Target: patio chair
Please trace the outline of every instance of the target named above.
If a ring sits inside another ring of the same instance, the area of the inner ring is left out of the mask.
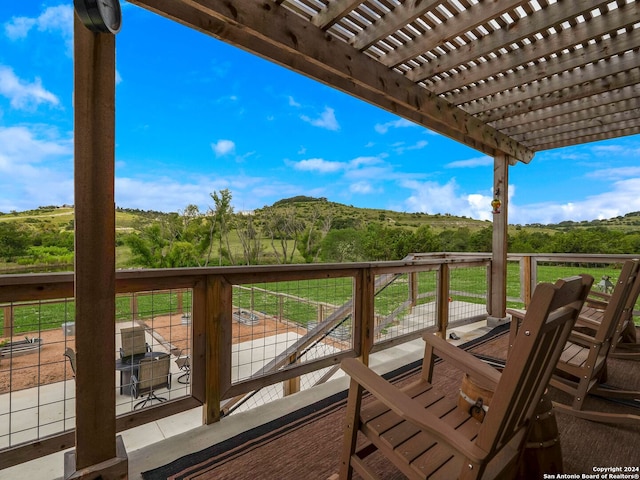
[[[133,397],[137,399],[142,394],[147,394],[144,399],[134,405],[134,410],[140,408],[144,407],[147,403],[151,403],[155,400],[163,402],[168,400],[163,397],[158,397],[155,393],[157,390],[165,388],[170,390],[171,384],[170,361],[169,353],[161,356],[149,358],[145,358],[140,361],[137,372],[131,378],[131,392]]]
[[[179,348],[175,348],[170,351],[176,358],[175,363],[179,369],[182,373],[177,377],[177,382],[183,384],[188,384],[190,379],[190,355],[186,354],[183,354],[184,350]]]
[[[73,376],[75,379],[76,373],[76,352],[70,347],[66,347],[65,351],[63,354],[63,356],[67,357],[69,361],[72,371]]]
[[[378,478],[364,459],[377,450],[409,478],[462,478],[467,479],[494,478],[500,475],[514,475],[528,435],[535,410],[545,391],[554,366],[569,335],[593,281],[588,274],[557,281],[554,285],[547,283],[538,285],[515,342],[515,350],[502,373],[468,353],[431,334],[423,336],[426,343],[421,378],[406,387],[398,388],[379,376],[357,359],[344,359],[341,366],[351,378],[349,391],[340,478],[349,479],[355,469],[363,478]],[[435,356],[457,367],[475,380],[493,389],[494,393],[491,404],[482,423],[472,417],[468,409],[459,407],[457,399],[445,396],[432,386]],[[362,394],[366,388],[376,400],[362,408]],[[356,452],[358,431],[369,440]]]
[[[556,410],[589,420],[608,423],[640,423],[640,416],[636,415],[585,410],[585,402],[588,395],[594,395],[618,399],[640,399],[640,391],[626,390],[605,385],[607,378],[607,360],[613,351],[620,333],[630,318],[640,285],[640,260],[634,259],[625,262],[610,298],[602,313],[594,312],[591,306],[584,306],[575,327],[564,347],[562,354],[555,369],[550,385],[569,394],[572,398],[570,405],[562,403],[554,402]],[[516,326],[523,312],[509,309]]]
[[[132,361],[138,357],[143,357],[148,352],[152,351],[150,346],[146,341],[145,328],[141,326],[135,326],[120,329],[121,339],[120,357],[124,361]]]
[[[631,289],[621,316],[620,321],[617,326],[613,335],[609,357],[614,358],[630,360],[640,360],[640,344],[637,343],[637,329],[635,325],[633,313],[637,301],[640,294],[640,278],[638,278]],[[611,303],[612,295],[607,293],[592,290],[588,298],[577,322],[576,327],[586,329],[587,333],[595,333],[603,320],[605,312]]]

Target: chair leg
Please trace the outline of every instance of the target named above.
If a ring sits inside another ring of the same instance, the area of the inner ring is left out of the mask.
[[[168,400],[165,398],[156,396],[154,392],[150,392],[143,400],[135,404],[133,408],[135,410],[139,408],[142,408],[148,403],[152,404],[153,400],[156,400],[160,402],[165,402]]]
[[[340,480],[351,480],[353,473],[353,467],[351,461],[355,451],[357,437],[359,426],[360,411],[363,388],[356,382],[352,380],[350,386],[348,398],[346,417],[346,424],[344,428],[344,439],[342,455],[342,461],[340,467],[339,476]]]
[[[177,382],[181,384],[189,384],[190,380],[190,369],[183,369],[184,373],[180,375],[177,379]]]

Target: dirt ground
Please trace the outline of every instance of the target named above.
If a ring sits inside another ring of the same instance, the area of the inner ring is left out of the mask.
[[[11,339],[13,341],[24,340],[25,336],[31,338],[40,338],[42,344],[40,351],[7,358],[3,357],[0,361],[0,394],[57,382],[74,377],[68,360],[63,354],[67,347],[75,348],[75,336],[65,336],[62,327],[54,330],[22,334]],[[179,315],[172,315],[137,322],[146,325],[153,339],[151,343],[154,350],[166,349],[168,351],[172,348],[190,350],[191,325],[183,325]],[[271,317],[262,316],[258,325],[248,326],[233,322],[233,344],[291,331],[301,333],[306,331],[281,322]],[[132,326],[129,322],[121,326]],[[114,363],[116,357],[114,352]]]

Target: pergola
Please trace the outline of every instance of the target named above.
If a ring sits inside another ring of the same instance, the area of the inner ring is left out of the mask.
[[[538,151],[640,133],[640,22],[640,5],[634,0],[365,0],[129,0],[135,4],[317,80],[494,157],[494,195],[502,202],[500,213],[494,215],[490,318],[502,322],[506,307],[506,247],[508,167],[518,161],[528,163]],[[67,471],[76,478],[92,478],[98,472],[105,478],[125,478],[127,461],[115,439],[113,388],[90,381],[97,369],[106,376],[112,373],[114,344],[113,334],[115,286],[114,140],[115,38],[110,34],[89,32],[75,16],[75,115],[76,255],[75,282],[76,314],[94,319],[90,327],[77,324],[77,352],[92,351],[97,363],[77,370],[77,416],[75,456]],[[110,340],[96,344],[97,337]]]

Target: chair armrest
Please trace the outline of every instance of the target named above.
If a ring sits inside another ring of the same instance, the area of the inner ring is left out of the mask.
[[[510,315],[514,318],[519,320],[523,320],[526,314],[526,310],[522,309],[516,309],[508,308],[507,310],[506,308],[506,313]]]
[[[445,340],[433,334],[428,333],[423,336],[424,341],[434,349],[434,354],[446,361],[452,364],[475,379],[481,380],[487,387],[495,389],[501,377],[501,373],[497,370],[471,354],[449,343]]]
[[[568,341],[577,344],[581,346],[590,348],[596,345],[598,346],[602,344],[602,342],[597,340],[592,336],[580,331],[572,330],[568,339]]]
[[[489,455],[459,432],[436,416],[427,411],[403,392],[381,377],[355,358],[349,358],[342,361],[341,368],[355,381],[402,418],[410,422],[475,462],[481,462]]]
[[[145,343],[147,353],[148,352],[152,352],[152,350],[151,346],[147,343]]]

